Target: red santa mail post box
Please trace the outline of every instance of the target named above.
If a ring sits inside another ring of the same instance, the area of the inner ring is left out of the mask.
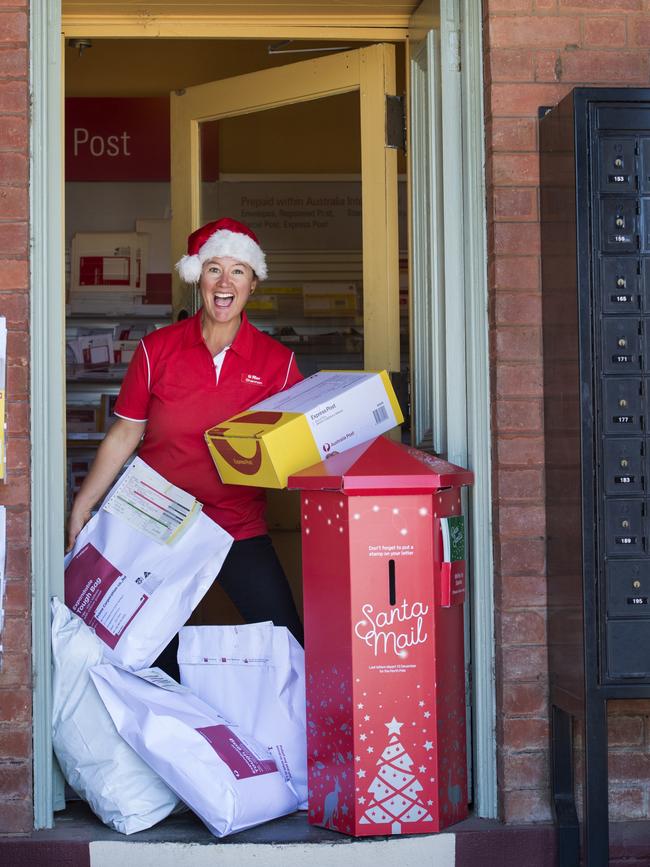
[[[289,477],[289,488],[302,489],[301,507],[306,665],[310,822],[356,836],[437,832],[467,815],[463,611],[465,581],[464,530],[459,487],[472,484],[473,473],[411,448],[379,437]]]

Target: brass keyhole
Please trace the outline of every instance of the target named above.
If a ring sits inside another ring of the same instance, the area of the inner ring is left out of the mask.
[[[620,288],[625,288],[626,286],[626,279],[622,277],[618,277],[617,280],[617,286]]]
[[[620,216],[616,218],[615,223],[617,227],[621,228],[625,226],[625,222],[624,218]]]
[[[629,528],[629,522],[627,519],[623,519],[621,523],[621,526],[625,529]]]
[[[638,580],[634,580],[633,582],[633,586],[635,589],[639,589],[641,586],[641,582]]]
[[[619,157],[615,159],[614,163],[615,167],[620,168],[623,166],[623,160]]]
[[[628,465],[628,460],[624,458],[620,460],[620,465],[622,468],[626,468]]]
[[[619,400],[619,405],[621,408],[625,408],[627,405],[627,400],[623,398]]]
[[[622,348],[624,348],[627,344],[627,342],[625,338],[619,338],[618,342],[618,346]]]

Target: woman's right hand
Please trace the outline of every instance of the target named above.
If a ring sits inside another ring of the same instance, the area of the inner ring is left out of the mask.
[[[79,533],[91,517],[91,510],[102,498],[115,479],[129,457],[135,452],[145,431],[146,423],[117,418],[107,433],[99,448],[94,461],[73,503],[67,527],[66,554],[72,549]]]

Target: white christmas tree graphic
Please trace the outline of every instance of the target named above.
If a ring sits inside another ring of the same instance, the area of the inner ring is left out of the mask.
[[[419,793],[423,787],[411,770],[413,760],[400,742],[400,730],[403,724],[394,718],[386,724],[388,730],[389,742],[377,763],[379,769],[367,790],[372,799],[359,822],[363,824],[391,823],[391,833],[401,833],[403,824],[421,821],[425,822],[433,820],[420,798]]]

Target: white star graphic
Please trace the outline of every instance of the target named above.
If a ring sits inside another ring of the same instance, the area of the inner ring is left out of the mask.
[[[374,748],[371,746],[370,745],[367,749],[368,754],[369,753],[373,753],[374,752]]]
[[[364,717],[365,722],[370,720],[370,716],[366,714]]]
[[[388,735],[400,735],[400,730],[403,725],[403,723],[398,722],[394,715],[392,720],[384,725],[388,728]]]
[[[361,796],[360,798],[359,796],[358,803],[361,804],[365,804],[365,797]]]
[[[361,761],[361,757],[360,756],[356,756],[355,759],[356,762],[360,762]]]
[[[366,771],[361,769],[357,772],[357,775],[360,779],[365,777],[366,775]]]
[[[425,703],[423,700],[420,700],[419,703],[419,707],[424,707]]]
[[[422,773],[426,771],[426,767],[421,765],[418,769],[419,772]]]
[[[424,717],[428,719],[431,715],[429,711],[425,711],[423,715]]]
[[[427,806],[431,806],[433,805],[433,801],[429,799],[427,802]]]
[[[357,707],[359,710],[363,709],[364,706],[363,703],[359,703],[358,702]]]
[[[360,736],[360,740],[363,741],[364,741],[368,738],[367,737],[365,734],[361,734]]]
[[[433,743],[429,740],[425,742],[423,746],[425,750],[429,751],[434,748],[433,747]]]

